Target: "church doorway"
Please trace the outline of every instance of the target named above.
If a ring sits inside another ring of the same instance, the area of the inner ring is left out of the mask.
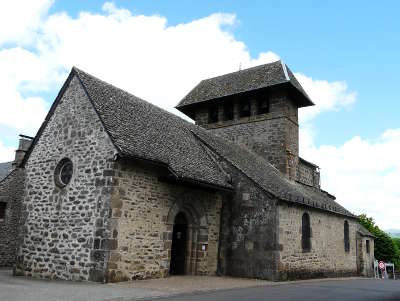
[[[171,251],[170,274],[173,275],[181,275],[185,274],[185,267],[187,248],[188,224],[187,220],[184,214],[181,212],[176,215],[173,228],[172,242]]]

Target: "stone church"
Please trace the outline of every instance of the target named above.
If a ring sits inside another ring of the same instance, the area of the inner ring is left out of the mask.
[[[279,61],[201,81],[175,108],[195,120],[193,124],[78,69],[73,68],[35,137],[22,136],[14,164],[7,163],[0,165],[3,175],[0,181],[0,265],[14,265],[14,274],[43,278],[111,282],[160,277],[177,274],[204,275],[226,275],[274,280],[351,275],[372,273],[371,261],[374,257],[373,236],[357,224],[357,217],[337,203],[334,196],[320,188],[320,174],[318,166],[299,157],[298,108],[314,105],[289,68]]]

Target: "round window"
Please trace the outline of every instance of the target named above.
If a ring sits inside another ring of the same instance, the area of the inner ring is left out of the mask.
[[[72,177],[73,173],[73,164],[71,160],[67,158],[63,158],[58,164],[55,170],[55,180],[56,184],[60,187],[65,187],[70,181]]]

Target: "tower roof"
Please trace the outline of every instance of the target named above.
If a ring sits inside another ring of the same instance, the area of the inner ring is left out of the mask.
[[[297,94],[296,101],[298,106],[302,107],[314,105],[309,97],[288,67],[281,61],[277,61],[272,63],[266,64],[211,78],[203,80],[182,99],[176,107],[180,111],[185,112],[187,108],[199,103],[232,95],[279,85],[286,85]]]

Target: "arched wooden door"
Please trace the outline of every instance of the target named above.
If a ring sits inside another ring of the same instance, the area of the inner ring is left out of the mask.
[[[171,250],[170,273],[172,275],[181,275],[185,274],[185,268],[187,245],[188,227],[188,223],[184,213],[181,212],[176,215],[173,228],[172,243]]]

